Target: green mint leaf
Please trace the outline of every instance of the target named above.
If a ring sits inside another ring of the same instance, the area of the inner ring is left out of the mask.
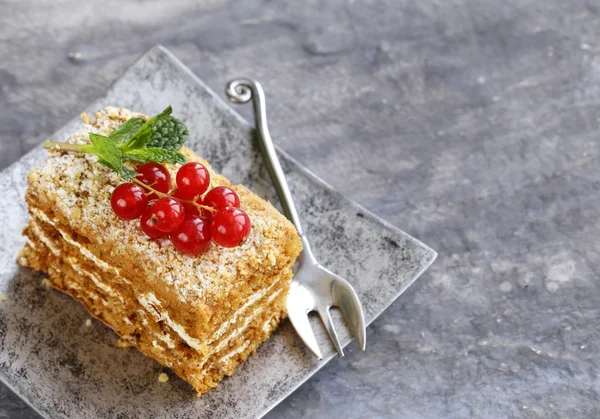
[[[114,131],[109,134],[108,136],[114,143],[118,145],[127,143],[144,123],[147,121],[142,118],[131,118],[117,127]]]
[[[162,149],[163,148],[144,148],[140,149],[128,150],[122,157],[125,159],[141,162],[149,162],[166,163],[177,164],[175,163],[185,164],[187,161],[184,155],[175,151]]]
[[[120,171],[117,171],[121,177],[122,177],[126,180],[129,180],[137,176],[137,173],[123,166]],[[98,162],[114,170],[113,166],[109,165],[111,164],[99,157]]]
[[[152,139],[153,133],[153,129],[157,122],[166,118],[171,115],[172,109],[169,105],[164,111],[157,115],[145,121],[133,135],[125,145],[120,148],[126,153],[131,150],[144,148]]]
[[[122,153],[112,141],[112,140],[105,136],[96,134],[90,132],[89,137],[92,144],[84,145],[81,149],[81,151],[95,154],[98,158],[100,163],[115,171],[125,178],[127,179],[131,178],[131,174],[129,170],[125,169],[122,164]]]
[[[172,116],[157,121],[152,130],[152,139],[147,144],[147,148],[160,148],[177,152],[189,137],[189,133],[185,124],[180,120]]]
[[[137,176],[137,172],[129,169],[123,166],[121,176],[125,178],[127,180],[131,180],[131,179],[136,177]]]

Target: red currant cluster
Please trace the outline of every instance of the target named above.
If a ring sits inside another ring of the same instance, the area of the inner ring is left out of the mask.
[[[240,207],[240,199],[236,192],[225,186],[214,187],[203,197],[210,184],[210,175],[205,166],[196,162],[187,163],[178,170],[176,177],[177,189],[170,191],[171,180],[169,172],[163,165],[153,162],[140,165],[137,169],[137,176],[131,182],[121,184],[114,189],[111,199],[111,207],[118,217],[125,220],[133,220],[141,217],[140,226],[143,232],[151,238],[169,237],[176,248],[187,255],[197,255],[207,250],[212,239],[222,247],[237,247],[248,235],[251,229],[249,216]]]

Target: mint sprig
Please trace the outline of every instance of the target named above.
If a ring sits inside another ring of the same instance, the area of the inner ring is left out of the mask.
[[[117,147],[115,143],[110,140],[110,138],[102,135],[98,135],[90,132],[89,136],[91,144],[82,146],[81,151],[84,152],[94,154],[98,157],[100,163],[106,166],[120,174],[124,177],[128,179],[128,173],[124,169],[120,151]]]
[[[157,120],[152,130],[152,139],[145,145],[149,148],[161,148],[166,150],[175,151],[179,150],[184,142],[188,139],[189,135],[188,130],[184,123],[176,118],[170,116],[163,119]]]
[[[171,116],[172,109],[169,105],[164,111],[147,120],[140,118],[133,118],[123,123],[107,136],[89,132],[90,144],[72,144],[47,141],[43,143],[45,148],[57,148],[61,150],[93,154],[97,156],[100,163],[117,172],[125,179],[132,179],[136,173],[124,167],[123,161],[128,160],[142,163],[149,162],[179,164],[186,164],[186,157],[178,151],[189,136],[187,128],[183,122]]]
[[[150,161],[157,162],[167,162],[173,164],[179,163],[184,165],[187,161],[185,156],[180,153],[159,148],[143,148],[139,149],[128,150],[123,156],[126,159],[139,162],[146,162]]]
[[[159,114],[152,117],[139,127],[133,134],[127,143],[121,148],[125,152],[132,150],[141,149],[146,147],[146,146],[152,139],[153,128],[156,126],[157,122],[166,118],[169,117],[172,112],[171,106],[168,106],[164,111]]]
[[[116,144],[127,144],[135,132],[137,132],[142,125],[148,121],[142,118],[132,118],[123,123],[107,136]]]

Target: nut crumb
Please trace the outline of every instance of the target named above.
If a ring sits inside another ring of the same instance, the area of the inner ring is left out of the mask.
[[[2,294],[1,299],[3,300],[1,301],[5,301],[8,300],[8,296],[6,294]]]
[[[90,124],[90,119],[87,113],[83,112],[80,116],[84,123],[86,124]]]
[[[88,327],[90,327],[92,323],[91,319],[87,319],[85,322],[85,326]]]
[[[115,345],[120,348],[128,348],[133,346],[131,342],[129,340],[121,338],[122,339],[118,339]]]
[[[116,119],[119,117],[119,113],[117,109],[113,107],[108,107],[107,110],[108,117],[111,119]]]
[[[42,285],[47,288],[51,288],[51,282],[46,278],[45,277],[42,281]]]
[[[168,382],[169,378],[167,374],[166,373],[162,373],[158,375],[158,380],[160,383],[164,383]]]
[[[27,180],[31,183],[32,183],[38,180],[38,174],[33,171],[31,171],[27,177]]]
[[[76,207],[72,209],[72,217],[77,220],[81,219],[82,215],[82,212],[80,208]]]

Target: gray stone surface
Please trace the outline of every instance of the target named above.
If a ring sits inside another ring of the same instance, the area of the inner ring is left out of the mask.
[[[600,293],[597,277],[600,225],[600,153],[597,142],[600,108],[600,3],[594,0],[469,0],[285,2],[206,2],[164,1],[126,3],[114,0],[87,2],[46,0],[35,2],[5,2],[0,5],[0,165],[7,165],[64,123],[97,96],[145,49],[158,42],[165,44],[217,92],[228,79],[242,75],[260,79],[269,97],[271,134],[284,149],[347,196],[434,247],[441,254],[434,266],[368,329],[368,352],[349,350],[345,360],[336,359],[279,406],[270,417],[549,418],[587,418],[600,416],[598,368]],[[2,403],[4,416],[28,415],[12,397]]]
[[[18,250],[26,241],[20,234],[28,216],[24,199],[27,173],[46,158],[48,152],[39,145],[0,174],[0,219],[6,223],[0,231],[0,294],[5,296],[0,305],[0,378],[47,417],[59,419],[86,419],[92,417],[124,417],[130,419],[161,419],[188,418],[251,419],[263,415],[326,364],[335,354],[323,328],[315,323],[315,336],[321,347],[324,361],[319,362],[307,353],[290,324],[286,322],[231,377],[222,381],[217,389],[197,399],[189,386],[174,376],[167,385],[160,385],[156,378],[163,367],[134,350],[123,350],[115,347],[117,336],[95,321],[88,327],[84,326],[90,317],[80,305],[41,284],[42,274],[15,264]],[[343,197],[282,153],[281,162],[306,232],[317,259],[353,284],[362,304],[365,320],[369,324],[420,276],[435,259],[435,252],[407,234],[392,227]],[[269,201],[276,202],[276,193],[259,152],[253,146],[253,129],[163,47],[153,47],[137,61],[104,95],[84,109],[90,115],[110,103],[141,110],[152,116],[170,104],[192,133],[186,145],[210,161],[213,168],[233,181],[242,183]],[[50,138],[55,141],[63,140],[83,124],[78,116]],[[350,336],[336,310],[334,317],[342,345],[350,343]]]

